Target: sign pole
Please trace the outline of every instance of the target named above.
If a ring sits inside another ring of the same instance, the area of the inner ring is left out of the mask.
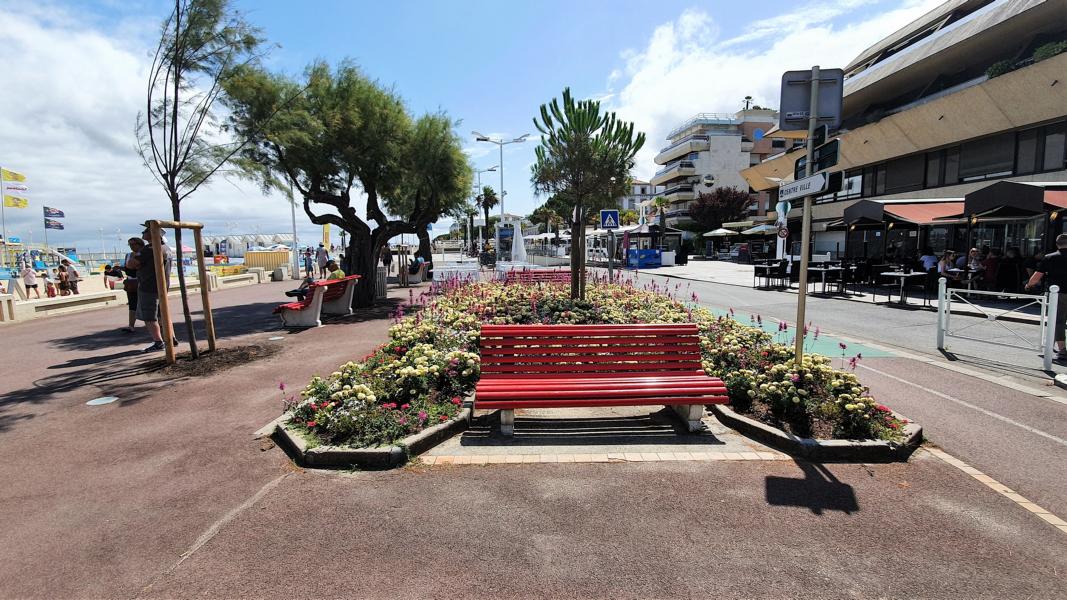
[[[803,219],[797,314],[795,328],[795,364],[798,369],[802,366],[805,331],[805,324],[806,295],[808,279],[809,248],[811,233],[811,213],[813,196],[805,194],[802,221]],[[818,102],[820,82],[820,71],[819,66],[813,66],[811,70],[810,95],[810,105],[806,154],[807,159],[806,170],[806,175],[811,176],[815,167],[813,158],[815,130],[818,124],[819,116]]]
[[[9,242],[6,227],[6,215],[4,210],[6,202],[6,194],[2,172],[0,170],[0,221],[2,221],[3,239],[4,246],[3,251],[0,255],[0,266],[6,266],[7,262],[7,255],[9,247]]]
[[[614,230],[609,230],[608,267],[609,283],[614,282],[613,271],[613,267],[615,248],[615,239]]]

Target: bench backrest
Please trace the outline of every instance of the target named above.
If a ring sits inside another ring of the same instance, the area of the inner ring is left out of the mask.
[[[480,340],[482,376],[534,377],[552,374],[580,374],[584,377],[610,377],[622,374],[686,374],[703,373],[698,329],[695,324],[635,324],[631,325],[482,325]]]
[[[565,282],[570,280],[571,274],[569,270],[527,270],[525,271],[509,271],[505,273],[505,281],[509,283],[514,282],[528,283],[533,282],[542,282],[546,281],[553,282]]]
[[[315,281],[308,286],[312,291],[317,287],[324,287],[323,298],[324,303],[335,300],[343,296],[349,283],[360,279],[361,275],[350,275],[340,279]],[[305,299],[305,303],[309,303],[313,297],[313,294],[309,294]]]

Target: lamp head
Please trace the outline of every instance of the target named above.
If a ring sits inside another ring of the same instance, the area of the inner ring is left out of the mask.
[[[530,134],[526,133],[517,138],[514,139],[513,142],[523,142],[528,138]]]

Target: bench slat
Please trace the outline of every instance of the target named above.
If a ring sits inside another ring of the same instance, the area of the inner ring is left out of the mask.
[[[483,364],[506,365],[531,365],[547,363],[560,366],[558,370],[562,370],[564,365],[592,363],[616,363],[620,364],[635,363],[647,364],[649,360],[658,361],[662,366],[679,362],[691,363],[699,360],[699,356],[692,353],[660,354],[653,354],[637,353],[626,355],[618,355],[590,353],[581,354],[531,355],[505,356],[495,356],[483,360]]]
[[[588,407],[623,406],[673,405],[714,404],[727,403],[728,398],[724,396],[678,397],[665,395],[636,398],[620,398],[568,400],[556,401],[531,400],[527,401],[490,401],[476,402],[476,409],[501,409],[505,410],[527,408],[565,408]]]
[[[584,364],[566,365],[566,372],[575,372],[583,374],[604,372],[621,374],[626,372],[637,373],[645,373],[650,366],[646,363],[621,363],[611,364],[588,363]],[[483,373],[519,374],[524,373],[561,373],[561,368],[557,365],[483,365],[481,369]],[[666,365],[659,372],[666,373],[672,370],[682,370],[691,371],[701,367],[699,362],[679,362]]]

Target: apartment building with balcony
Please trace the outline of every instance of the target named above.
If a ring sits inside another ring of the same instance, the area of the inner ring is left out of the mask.
[[[621,211],[630,210],[639,211],[642,204],[647,202],[663,191],[662,186],[654,186],[650,182],[638,179],[632,179],[630,183],[630,194],[618,198],[618,207]]]
[[[757,164],[765,157],[785,149],[786,140],[772,140],[764,135],[777,121],[777,111],[765,109],[750,109],[731,114],[701,113],[687,120],[668,134],[668,145],[661,149],[654,160],[660,167],[649,182],[663,188],[660,194],[672,202],[665,215],[669,226],[686,225],[689,221],[689,207],[701,192],[709,192],[716,187],[734,187],[748,191],[749,185],[739,173],[753,164]],[[753,192],[753,201],[749,209],[751,215],[766,214],[771,194]]]
[[[1051,248],[1055,235],[1063,231],[1060,211],[1067,208],[1067,53],[1056,53],[1067,46],[1067,3],[1063,0],[950,0],[859,54],[845,69],[844,106],[839,163],[829,171],[844,171],[844,190],[818,198],[813,209],[814,250],[856,256],[910,255],[927,246],[935,251],[987,246],[1005,251],[1013,248],[1026,255]],[[754,165],[742,173],[753,189],[776,195],[780,183],[791,180],[795,161],[804,151],[797,149]],[[789,215],[791,241],[799,239],[801,214],[795,203]]]

